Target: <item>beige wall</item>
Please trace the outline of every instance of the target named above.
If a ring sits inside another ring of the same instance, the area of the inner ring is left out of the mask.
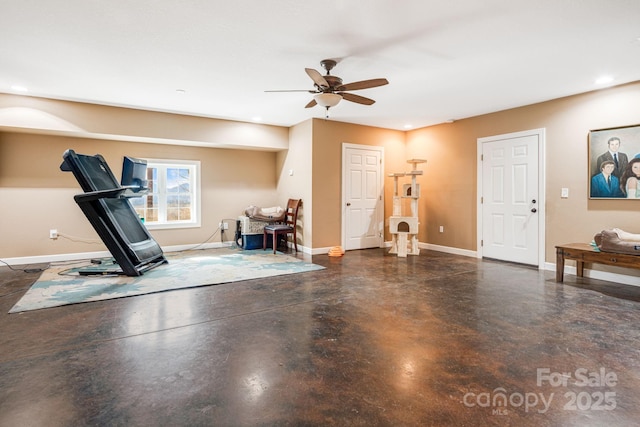
[[[121,175],[122,155],[129,155],[135,157],[199,160],[201,164],[202,198],[202,227],[171,230],[152,230],[152,234],[162,246],[193,244],[204,242],[215,230],[222,219],[235,219],[247,205],[272,206],[277,202],[275,164],[276,152],[236,150],[100,140],[20,133],[0,132],[0,198],[2,202],[0,213],[0,258],[6,258],[102,251],[106,250],[95,232],[73,200],[73,196],[81,191],[73,175],[59,170],[63,152],[69,147],[82,154],[103,154],[117,178]],[[49,230],[54,228],[70,238],[48,239]],[[220,242],[219,233],[210,241]],[[227,236],[227,242],[234,236]]]
[[[164,246],[199,244],[211,236],[222,219],[234,220],[248,205],[272,206],[279,203],[277,193],[276,152],[288,148],[289,132],[288,128],[165,113],[4,94],[0,94],[0,198],[2,205],[0,212],[0,258],[27,257],[43,255],[105,251],[104,246],[72,198],[80,191],[73,175],[59,171],[63,151],[70,147],[82,154],[100,153],[106,158],[116,177],[120,176],[123,155],[147,158],[187,159],[201,161],[202,199],[202,227],[171,230],[153,230],[152,235]],[[54,241],[48,238],[49,228],[74,239],[60,238]],[[220,242],[219,233],[209,241]]]
[[[63,150],[72,147],[79,152],[102,153],[119,176],[122,155],[159,158],[193,159],[202,160],[203,202],[203,229],[153,231],[162,246],[197,243],[209,236],[222,218],[234,218],[247,204],[282,205],[290,196],[303,199],[303,230],[299,242],[312,249],[325,248],[341,244],[341,166],[342,143],[382,146],[385,150],[385,219],[392,210],[393,181],[387,174],[409,170],[406,159],[421,158],[428,160],[421,168],[425,174],[417,179],[422,184],[420,242],[468,250],[476,250],[476,155],[478,138],[539,128],[546,129],[545,187],[546,191],[546,238],[545,261],[555,262],[555,245],[570,242],[589,242],[598,231],[612,226],[639,232],[637,219],[640,201],[588,200],[587,139],[589,130],[640,124],[640,82],[406,132],[351,124],[332,120],[312,119],[290,128],[256,125],[157,113],[0,95],[0,150],[0,258],[103,250],[100,244],[48,239],[48,229],[57,227],[60,232],[84,238],[98,238],[71,198],[79,190],[73,177],[58,170]],[[32,126],[36,120],[29,115],[44,105],[47,115],[79,128],[90,127],[89,135],[107,134],[111,137],[92,138],[82,133],[53,131],[49,122],[49,132],[57,135],[38,135],[43,130]],[[16,122],[15,108],[29,108],[28,126]],[[254,142],[260,139],[270,140],[270,145],[289,148],[265,151]],[[197,147],[180,145],[197,138],[205,139],[215,145]],[[211,147],[224,141],[238,142],[232,150]],[[561,187],[570,188],[570,198],[560,199]],[[170,145],[166,135],[180,139]],[[123,136],[126,132],[136,133],[130,140]],[[445,226],[445,233],[437,233],[440,225]],[[391,239],[386,229],[385,240]]]
[[[313,178],[312,182],[313,200],[313,224],[312,228],[314,232],[313,248],[326,248],[341,244],[342,188],[342,143],[382,146],[385,150],[385,178],[388,173],[399,170],[407,170],[405,151],[405,132],[344,123],[331,120],[313,119]],[[385,219],[392,206],[393,184],[386,177],[385,182]],[[386,240],[391,239],[388,235]]]
[[[595,234],[605,228],[616,227],[639,233],[638,217],[640,201],[612,200],[588,200],[588,136],[589,130],[640,124],[640,82],[622,86],[541,103],[408,132],[407,137],[407,156],[429,159],[421,181],[424,185],[420,208],[425,214],[426,227],[421,228],[420,241],[459,248],[476,250],[476,155],[478,138],[540,128],[546,129],[545,187],[546,191],[546,241],[545,258],[547,262],[555,262],[555,245],[572,242],[590,242]],[[569,199],[560,199],[562,187],[570,188]],[[446,233],[438,234],[437,225],[445,225]]]
[[[277,162],[276,167],[278,203],[284,207],[288,199],[302,199],[302,205],[299,211],[297,235],[298,244],[302,244],[307,248],[313,248],[312,223],[313,202],[312,187],[312,120],[307,120],[289,129],[289,149],[277,152]]]
[[[288,145],[287,136],[288,130],[284,127],[264,125],[192,116],[81,103],[5,94],[0,94],[0,129],[100,139],[162,144],[228,148],[276,150],[286,149]]]
[[[476,240],[476,148],[476,140],[473,132],[470,132],[465,120],[451,124],[446,124],[413,131],[407,133],[407,157],[428,160],[419,166],[424,172],[417,180],[421,187],[421,197],[419,201],[420,224],[419,241],[436,245],[471,250],[475,250]],[[444,226],[445,233],[439,233],[438,226]]]

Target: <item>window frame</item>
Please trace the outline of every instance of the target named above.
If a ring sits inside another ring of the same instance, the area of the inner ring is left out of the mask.
[[[150,230],[172,229],[195,228],[201,227],[201,162],[196,160],[159,159],[145,158],[147,162],[147,168],[152,168],[160,166],[166,173],[167,168],[175,167],[179,168],[189,167],[193,172],[191,183],[194,189],[192,193],[192,220],[186,221],[150,222],[145,221],[145,226]],[[165,210],[167,209],[165,197],[160,197],[158,203],[164,202],[164,206],[158,207]],[[158,175],[158,183],[162,182],[165,186],[166,175],[161,178]],[[166,197],[166,186],[164,193]]]

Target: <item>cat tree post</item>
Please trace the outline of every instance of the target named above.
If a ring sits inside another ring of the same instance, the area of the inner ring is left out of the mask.
[[[398,254],[398,234],[391,231],[391,218],[398,217],[402,217],[402,202],[401,198],[398,193],[398,178],[405,176],[405,173],[394,173],[389,175],[389,176],[394,178],[394,187],[393,206],[393,210],[392,215],[389,220],[390,221],[389,225],[392,239],[390,253],[394,254]]]

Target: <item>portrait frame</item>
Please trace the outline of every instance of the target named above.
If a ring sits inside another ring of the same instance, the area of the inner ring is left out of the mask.
[[[640,158],[640,124],[625,126],[590,130],[588,137],[588,199],[599,199],[640,200],[627,197],[624,187],[625,183],[620,182],[626,167],[634,158]],[[606,161],[613,162],[613,158],[609,150],[610,144],[615,147],[616,139],[620,142],[616,154],[617,161],[614,165],[611,180],[618,182],[604,190],[602,184],[608,170],[602,171],[602,163]],[[616,191],[615,185],[620,191]]]

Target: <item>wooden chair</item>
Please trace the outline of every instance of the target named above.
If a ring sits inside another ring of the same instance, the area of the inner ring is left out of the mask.
[[[272,234],[273,252],[275,254],[279,235],[285,235],[285,239],[289,234],[293,234],[293,241],[295,250],[297,254],[297,226],[296,228],[299,208],[301,204],[301,200],[297,199],[288,199],[286,210],[286,215],[283,223],[269,224],[264,227],[263,242],[263,249],[266,249],[267,243],[267,236]]]

